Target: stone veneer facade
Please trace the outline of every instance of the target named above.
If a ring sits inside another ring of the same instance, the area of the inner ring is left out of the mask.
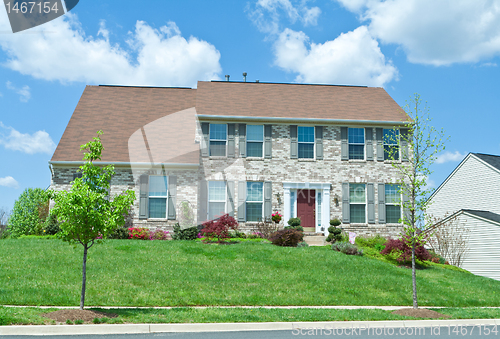
[[[176,220],[139,220],[139,174],[143,173],[173,175],[177,176],[177,217],[180,202],[187,201],[191,204],[194,215],[198,216],[198,184],[202,179],[234,181],[236,189],[234,198],[236,219],[238,208],[238,181],[272,181],[272,209],[283,214],[286,210],[287,191],[284,186],[285,181],[289,185],[300,184],[299,188],[314,187],[315,183],[327,184],[328,188],[323,196],[328,198],[329,211],[323,213],[323,224],[325,232],[329,224],[329,219],[337,218],[342,219],[342,183],[374,183],[376,197],[379,183],[389,184],[397,181],[398,173],[388,161],[377,161],[377,149],[375,139],[372,146],[375,161],[352,160],[341,161],[340,126],[323,124],[323,160],[307,159],[290,159],[290,124],[272,124],[272,159],[239,157],[239,145],[238,122],[236,126],[235,143],[235,158],[217,157],[200,157],[200,166],[196,168],[177,168],[159,167],[149,170],[137,171],[125,166],[115,166],[116,173],[111,182],[111,195],[115,195],[127,189],[134,189],[137,198],[133,206],[131,223],[136,226],[171,230]],[[375,197],[375,224],[341,224],[342,229],[362,235],[371,235],[396,236],[402,231],[402,224],[378,224],[378,201]],[[53,164],[51,188],[57,190],[68,189],[77,168]],[[253,229],[253,223],[240,223],[240,229],[248,232]],[[196,137],[198,142],[203,143],[200,128]],[[230,121],[212,123],[235,123]],[[380,126],[373,126],[373,135],[375,135],[375,128]],[[280,198],[278,203],[278,193]]]

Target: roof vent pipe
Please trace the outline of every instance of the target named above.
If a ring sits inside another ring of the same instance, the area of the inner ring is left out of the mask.
[[[259,83],[259,80],[254,81],[257,83]]]
[[[247,73],[245,72],[243,72],[243,79],[245,83],[246,81]]]
[[[230,75],[225,75],[226,82],[227,81],[229,81]]]

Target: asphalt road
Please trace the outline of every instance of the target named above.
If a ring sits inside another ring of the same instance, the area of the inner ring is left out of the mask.
[[[455,338],[500,338],[500,330],[491,325],[481,326],[453,326],[419,327],[385,328],[375,328],[367,329],[353,328],[345,330],[332,330],[332,328],[305,328],[301,330],[271,331],[253,331],[231,332],[163,333],[135,334],[91,335],[55,335],[33,336],[2,336],[2,339],[94,339],[152,339],[163,338],[186,339],[254,339],[273,338],[280,339],[297,338],[320,337],[329,337],[346,339],[349,338],[392,338],[396,337],[405,338]]]

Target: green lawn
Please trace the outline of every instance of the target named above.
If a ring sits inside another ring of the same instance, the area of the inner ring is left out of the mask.
[[[232,245],[208,245],[196,242],[170,241],[110,240],[89,250],[86,305],[121,306],[248,305],[411,305],[411,270],[368,257],[348,256],[324,247],[284,248],[262,243],[244,243]],[[80,296],[82,247],[75,248],[56,239],[0,239],[0,305],[78,305]],[[417,272],[419,300],[420,305],[456,307],[471,306],[500,306],[500,282],[463,272],[432,266]]]

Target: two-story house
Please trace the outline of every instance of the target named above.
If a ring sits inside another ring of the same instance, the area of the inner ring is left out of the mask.
[[[117,194],[127,188],[135,190],[137,198],[131,216],[133,224],[149,227],[170,227],[179,220],[189,206],[198,224],[228,212],[238,220],[241,229],[250,231],[256,222],[276,211],[284,215],[285,224],[290,217],[300,217],[306,230],[325,233],[332,218],[342,219],[344,229],[363,234],[395,235],[401,231],[399,197],[397,185],[398,173],[391,165],[387,150],[395,146],[392,141],[400,133],[407,133],[405,126],[408,116],[383,88],[354,86],[314,85],[214,81],[209,82],[199,81],[196,89],[111,86],[87,86],[72,116],[50,163],[53,189],[67,189],[83,159],[78,146],[91,140],[97,130],[103,130],[103,164],[114,163],[116,174],[112,180],[111,194]]]

